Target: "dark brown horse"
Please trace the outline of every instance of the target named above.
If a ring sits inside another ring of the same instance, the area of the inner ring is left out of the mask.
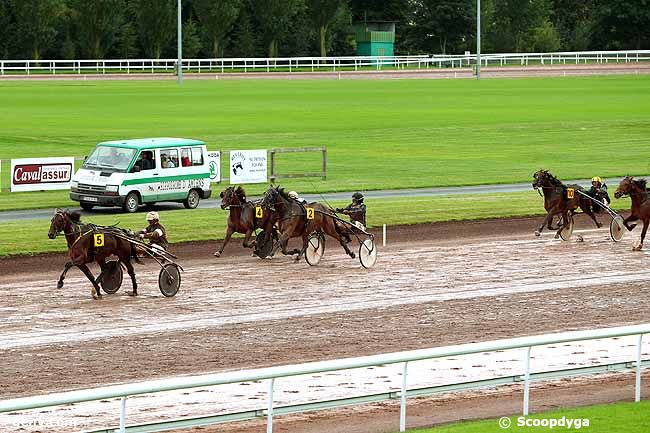
[[[300,259],[306,250],[309,240],[309,235],[314,232],[322,232],[337,240],[349,256],[355,258],[355,253],[350,250],[347,245],[351,240],[349,236],[338,222],[330,216],[332,212],[330,208],[318,203],[303,204],[290,198],[282,188],[272,186],[265,194],[263,202],[275,215],[280,233],[279,244],[284,255],[290,255],[297,254],[296,260]],[[289,238],[302,237],[302,249],[286,250]]]
[[[131,278],[133,290],[129,295],[137,296],[137,284],[134,269],[130,260],[134,255],[133,245],[125,239],[113,235],[109,232],[103,232],[94,226],[80,223],[80,212],[70,212],[58,209],[53,216],[48,234],[49,239],[54,239],[59,233],[63,233],[67,242],[69,254],[71,261],[67,262],[57,284],[57,288],[63,288],[65,275],[71,267],[76,266],[84,273],[93,286],[91,293],[94,299],[101,299],[99,282],[101,282],[102,273],[96,280],[86,264],[94,261],[98,264],[103,272],[106,266],[106,259],[112,255],[116,255],[121,263],[125,266]],[[103,234],[102,246],[95,246],[95,234]]]
[[[214,255],[220,257],[227,244],[230,240],[233,233],[239,233],[246,234],[242,245],[246,248],[251,248],[255,246],[255,241],[251,241],[252,234],[256,229],[261,228],[269,233],[272,226],[271,215],[268,208],[260,202],[247,201],[245,191],[240,185],[236,188],[232,186],[225,189],[220,195],[222,209],[229,209],[229,214],[227,222],[228,225],[225,238],[221,247]]]
[[[623,223],[629,231],[633,230],[637,224],[627,224],[631,221],[641,220],[643,223],[643,227],[639,244],[633,247],[633,251],[641,251],[650,220],[650,202],[648,199],[648,192],[646,188],[646,179],[635,180],[630,176],[626,176],[620,183],[614,195],[616,199],[626,196],[629,196],[631,200],[631,215],[624,219]]]
[[[564,226],[568,223],[578,207],[593,220],[597,227],[602,227],[592,211],[592,207],[589,199],[581,195],[576,191],[583,191],[582,187],[578,185],[565,185],[558,179],[546,170],[542,169],[534,173],[533,188],[537,190],[541,189],[544,197],[544,206],[547,212],[547,215],[540,227],[535,232],[536,237],[540,235],[545,226],[550,230],[557,230],[555,238],[559,237],[560,232]],[[557,214],[560,218],[557,228],[552,227],[552,223],[553,219]]]

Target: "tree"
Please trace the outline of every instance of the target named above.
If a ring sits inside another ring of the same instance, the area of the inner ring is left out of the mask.
[[[211,43],[211,55],[216,58],[222,56],[226,36],[231,32],[233,25],[237,18],[240,12],[242,0],[194,0],[194,7],[198,18],[201,22],[205,30],[209,35]]]
[[[474,0],[414,0],[412,22],[414,27],[411,31],[411,38],[420,41],[418,45],[426,51],[443,53],[452,52],[458,52],[467,47],[469,40],[474,40],[475,18],[476,9]]]
[[[92,59],[103,59],[106,54],[114,45],[121,28],[124,23],[124,18],[125,0],[73,0],[73,6],[75,13],[73,15],[78,37],[78,42],[82,55]]]
[[[278,53],[278,45],[279,41],[289,29],[292,18],[305,6],[303,0],[252,0],[251,4],[257,20],[260,26],[260,30],[264,40],[267,45],[269,57],[277,57]]]
[[[559,35],[560,39],[561,49],[567,51],[582,51],[587,49],[590,43],[593,24],[594,12],[594,0],[554,0],[551,19],[553,24]]]
[[[18,41],[19,51],[25,55],[35,60],[39,60],[44,51],[51,48],[56,36],[57,21],[61,18],[64,8],[63,0],[11,0],[10,4],[16,19],[16,38]]]
[[[13,39],[12,35],[13,19],[10,8],[9,0],[0,0],[0,59],[5,59],[9,58],[10,41]]]
[[[307,0],[307,6],[311,17],[318,31],[319,37],[320,56],[325,57],[327,53],[326,39],[328,27],[336,17],[337,14],[345,4],[347,0]]]
[[[497,0],[493,2],[494,14],[491,18],[493,20],[491,28],[492,32],[485,35],[491,40],[490,43],[494,46],[495,50],[503,52],[524,52],[532,49],[532,43],[530,35],[533,29],[542,25],[545,19],[549,18],[551,10],[551,6],[549,0]]]
[[[158,59],[161,57],[162,50],[175,38],[176,32],[176,19],[177,13],[176,9],[177,3],[175,0],[130,0],[134,18],[140,41],[146,56]]]
[[[560,38],[558,32],[550,21],[547,18],[541,25],[533,29],[531,33],[532,41],[532,47],[533,51],[546,53],[549,52],[555,52],[559,50],[560,46]]]
[[[595,38],[599,46],[605,49],[637,49],[650,48],[650,0],[595,0]]]
[[[183,24],[183,51],[182,53],[184,58],[196,58],[201,49],[201,44],[200,29],[198,23],[191,17]]]

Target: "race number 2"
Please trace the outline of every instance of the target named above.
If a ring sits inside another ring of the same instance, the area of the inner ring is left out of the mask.
[[[307,208],[306,209],[307,215],[307,219],[314,219],[314,208],[309,207]]]
[[[569,199],[573,199],[574,197],[574,188],[568,188],[567,191],[567,198]]]
[[[255,209],[255,215],[258,219],[263,217],[263,208],[259,206],[256,206]]]
[[[94,246],[97,247],[103,247],[104,245],[104,234],[95,234],[94,237]]]

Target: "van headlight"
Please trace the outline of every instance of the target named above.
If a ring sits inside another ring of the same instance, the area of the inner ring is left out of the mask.
[[[107,185],[106,187],[106,191],[109,192],[117,192],[119,188],[119,186],[117,185]]]
[[[75,188],[76,189],[78,188],[79,182],[74,180],[72,180],[71,183],[71,188]]]

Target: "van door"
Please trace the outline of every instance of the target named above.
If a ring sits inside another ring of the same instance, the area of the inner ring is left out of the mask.
[[[158,190],[157,179],[159,175],[160,165],[158,152],[154,149],[145,149],[140,152],[134,164],[140,168],[140,172],[135,172],[129,176],[133,178],[131,191],[136,190],[140,193],[142,203],[147,203],[156,202],[158,195]]]
[[[183,187],[182,175],[184,172],[181,162],[179,148],[171,148],[159,149],[160,161],[160,167],[159,176],[160,180],[158,194],[158,201],[178,201],[186,198],[187,192]]]

